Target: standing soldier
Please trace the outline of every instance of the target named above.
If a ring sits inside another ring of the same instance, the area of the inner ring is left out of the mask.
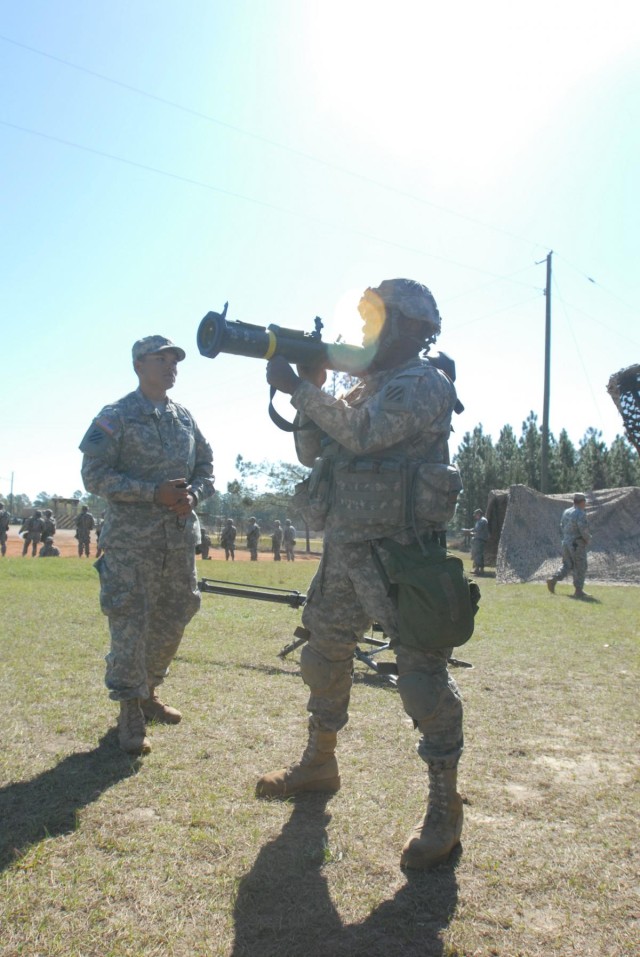
[[[295,561],[296,530],[291,521],[292,520],[286,519],[283,537],[285,552],[287,561]]]
[[[3,558],[6,554],[8,530],[10,522],[10,517],[5,508],[3,503],[0,503],[0,551]]]
[[[228,518],[220,534],[220,543],[224,549],[225,553],[225,560],[228,561],[230,557],[233,562],[235,559],[235,545],[237,530],[232,518]]]
[[[547,586],[550,592],[554,594],[556,584],[567,576],[571,571],[574,587],[574,598],[585,599],[590,597],[583,591],[587,568],[587,551],[591,538],[586,509],[586,498],[584,494],[579,492],[574,495],[573,499],[574,505],[566,509],[562,514],[560,526],[562,545],[562,564],[554,576],[547,580]]]
[[[485,545],[489,538],[489,529],[488,522],[485,516],[482,509],[478,508],[473,512],[474,522],[474,526],[471,537],[471,555],[473,566],[473,572],[480,575],[484,574],[484,560]]]
[[[185,352],[163,336],[155,335],[136,341],[132,347],[133,366],[139,381],[138,389],[100,411],[80,444],[83,453],[82,474],[86,489],[106,498],[108,504],[101,539],[104,555],[95,563],[100,576],[102,611],[108,616],[111,641],[105,680],[111,699],[120,702],[118,726],[120,748],[131,754],[147,753],[152,747],[146,735],[146,719],[174,725],[182,719],[179,711],[163,703],[157,694],[181,641],[186,626],[200,607],[194,549],[200,540],[200,527],[195,510],[199,502],[213,494],[212,450],[189,411],[166,396],[175,383],[178,363],[185,358]]]
[[[272,543],[273,561],[281,561],[281,551],[283,539],[283,531],[279,520],[275,520],[274,525],[274,529],[271,538]]]
[[[24,542],[22,552],[22,556],[26,556],[31,544],[32,553],[32,557],[36,557],[38,545],[41,543],[44,526],[44,521],[40,510],[35,510],[34,515],[23,523],[21,531],[24,531]]]
[[[84,552],[88,558],[90,555],[90,549],[91,531],[95,526],[95,521],[93,516],[88,510],[86,504],[82,509],[76,520],[76,537],[78,541],[78,554],[81,558]]]
[[[261,531],[255,517],[250,517],[246,536],[247,540],[247,546],[250,552],[250,561],[258,561],[258,545]]]
[[[200,552],[202,560],[211,560],[209,554],[209,550],[211,546],[211,539],[207,532],[207,531],[204,527],[201,529]]]
[[[325,495],[325,546],[321,564],[310,586],[301,621],[310,635],[301,652],[300,666],[303,679],[310,689],[308,742],[300,759],[287,768],[262,775],[257,785],[258,796],[285,797],[303,791],[338,791],[341,781],[335,752],[338,733],[347,723],[356,643],[375,620],[380,623],[395,653],[398,671],[397,687],[405,710],[420,733],[418,753],[428,768],[429,792],[427,813],[401,851],[401,866],[426,869],[445,860],[460,840],[463,822],[462,800],[457,791],[457,766],[463,749],[462,704],[458,689],[446,666],[452,652],[434,632],[401,626],[397,608],[389,593],[390,559],[399,552],[407,563],[415,563],[419,545],[438,548],[439,535],[453,513],[460,478],[449,464],[448,442],[457,395],[451,379],[435,365],[422,361],[418,354],[436,339],[442,322],[434,299],[427,287],[407,279],[393,279],[365,291],[358,307],[363,320],[363,344],[373,355],[359,382],[340,400],[321,390],[327,374],[322,369],[298,367],[298,376],[281,355],[268,362],[267,379],[271,386],[289,395],[297,411],[296,451],[301,462],[333,477]],[[448,478],[431,498],[427,479],[421,485],[411,477],[434,473]]]
[[[42,535],[42,542],[46,541],[47,538],[51,537],[52,539],[56,532],[56,521],[50,509],[44,509],[44,527]]]

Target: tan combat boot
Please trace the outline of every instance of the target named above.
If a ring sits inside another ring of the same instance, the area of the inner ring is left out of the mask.
[[[265,774],[259,780],[256,787],[256,793],[258,797],[280,798],[304,791],[316,791],[337,792],[340,787],[340,776],[335,751],[337,740],[337,733],[311,729],[308,744],[300,760],[287,768]]]
[[[118,728],[119,744],[122,750],[131,754],[145,754],[151,752],[151,744],[146,735],[146,729],[144,717],[138,699],[129,699],[120,701],[120,714],[118,720]]]
[[[555,587],[557,583],[557,579],[554,575],[554,577],[549,578],[546,582],[548,590],[553,594],[555,593]]]
[[[147,721],[153,721],[165,724],[178,724],[182,718],[182,713],[178,710],[163,703],[159,698],[155,686],[149,685],[149,691],[150,693],[148,698],[140,700],[140,706]]]
[[[429,796],[427,812],[422,822],[417,825],[402,851],[400,866],[411,869],[428,869],[445,861],[455,846],[459,845],[463,822],[463,809],[462,800],[456,789],[457,769],[436,770],[429,767]]]

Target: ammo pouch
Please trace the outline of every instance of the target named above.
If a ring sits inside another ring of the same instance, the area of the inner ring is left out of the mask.
[[[385,537],[379,544],[382,551],[381,561],[398,609],[398,641],[400,645],[426,651],[462,645],[470,639],[474,630],[474,619],[480,598],[480,589],[465,576],[462,560],[451,555],[433,539],[405,546]]]
[[[345,523],[359,531],[363,538],[374,539],[384,537],[396,530],[409,527],[417,530],[426,526],[443,530],[455,513],[456,504],[462,485],[458,470],[450,465],[416,461],[402,456],[395,458],[390,456],[380,459],[365,457],[346,460],[336,460],[333,473],[332,516],[338,524]]]
[[[314,531],[320,531],[324,529],[327,515],[331,502],[331,492],[333,465],[333,459],[329,457],[319,457],[315,459],[313,467],[309,476],[301,482],[295,485],[292,503],[293,509],[301,514],[306,525]]]

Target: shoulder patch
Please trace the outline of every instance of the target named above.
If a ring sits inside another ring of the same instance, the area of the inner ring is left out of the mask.
[[[79,447],[82,452],[90,455],[99,456],[109,447],[112,441],[117,435],[120,430],[120,424],[118,418],[114,415],[107,413],[101,413],[93,422],[87,431],[81,442]]]
[[[384,388],[381,395],[381,409],[387,411],[407,411],[411,409],[413,397],[417,386],[417,377],[413,376],[398,376],[388,383]]]

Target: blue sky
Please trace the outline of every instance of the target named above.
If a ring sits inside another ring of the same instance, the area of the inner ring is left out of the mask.
[[[198,355],[195,336],[201,317],[229,301],[229,319],[310,329],[316,314],[325,320],[325,338],[360,343],[356,304],[362,289],[398,275],[429,285],[444,317],[439,346],[455,358],[464,413],[456,419],[453,445],[479,423],[495,439],[505,422],[519,431],[531,409],[542,415],[545,257],[553,249],[551,432],[565,428],[576,445],[590,426],[610,443],[623,426],[605,388],[611,372],[640,360],[639,215],[640,9],[625,2],[456,3],[262,0],[223,2],[128,0],[0,1],[0,160],[2,195],[0,242],[4,417],[0,453],[0,493],[17,492],[70,494],[80,487],[78,443],[99,408],[136,387],[129,354],[133,340],[153,332],[167,335],[188,351],[172,395],[191,409],[214,448],[219,489],[235,476],[234,458],[294,460],[292,441],[268,420],[264,363],[223,356],[211,361]]]

